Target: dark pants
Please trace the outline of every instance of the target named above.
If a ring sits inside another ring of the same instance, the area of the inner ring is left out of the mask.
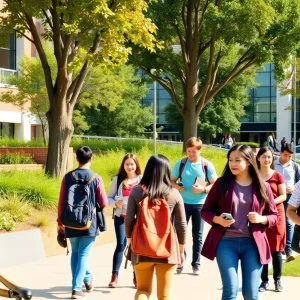
[[[188,224],[189,221],[191,217],[192,223],[192,228],[193,246],[192,263],[191,263],[193,267],[196,267],[200,265],[200,255],[202,247],[202,241],[204,225],[204,222],[201,217],[201,212],[203,205],[204,204],[184,204],[186,216],[186,220]],[[186,257],[186,253],[185,251],[185,255]]]
[[[275,252],[271,252],[272,257],[273,273],[273,277],[274,281],[280,280],[281,279],[282,271],[282,254],[281,252],[277,252],[273,251]],[[268,264],[264,264],[266,265],[263,265],[263,268],[261,276],[261,280],[264,281],[268,281]]]
[[[113,257],[113,265],[112,274],[119,274],[120,267],[122,262],[123,256],[127,241],[126,240],[125,229],[124,222],[124,218],[122,217],[115,216],[114,219],[114,225],[117,242]]]
[[[291,196],[291,194],[287,194],[287,198],[286,201],[283,202],[285,211],[286,221],[286,244],[285,251],[286,255],[291,255],[292,253],[292,249],[291,247],[293,235],[294,229],[294,225],[292,221],[286,216],[286,211],[288,206],[288,202]]]

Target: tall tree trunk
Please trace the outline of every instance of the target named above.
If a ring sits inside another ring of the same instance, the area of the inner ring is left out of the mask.
[[[194,109],[188,110],[184,115],[184,126],[183,131],[184,135],[183,146],[183,151],[184,153],[186,149],[185,148],[186,141],[191,137],[197,137],[197,127],[198,117],[196,113],[195,108]]]
[[[47,160],[45,173],[53,177],[60,177],[64,175],[66,171],[67,162],[68,156],[68,151],[71,139],[74,129],[72,119],[73,108],[66,109],[65,104],[60,110],[59,105],[55,105],[52,110],[47,113],[47,117],[49,126],[49,139]],[[66,103],[64,98],[64,103]]]

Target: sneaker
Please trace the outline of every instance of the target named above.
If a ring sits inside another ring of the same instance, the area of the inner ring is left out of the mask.
[[[113,274],[111,278],[111,280],[108,286],[111,288],[115,288],[117,286],[118,280],[118,276],[117,274]]]
[[[91,276],[90,283],[84,283],[86,288],[86,292],[89,293],[90,293],[94,290],[95,280],[95,276],[93,273]]]
[[[267,290],[268,286],[269,286],[268,281],[262,281],[258,289],[259,292],[265,292]]]
[[[135,288],[137,288],[137,282],[136,277],[134,272],[133,275],[133,283]]]
[[[274,280],[275,290],[277,292],[283,292],[283,286],[281,285],[281,281],[280,280],[276,280],[275,282]]]
[[[295,260],[295,258],[292,254],[292,253],[288,254],[286,256],[286,262],[289,262]]]
[[[193,274],[196,275],[200,275],[200,273],[199,266],[194,266],[193,269]]]
[[[176,273],[179,274],[181,274],[183,270],[183,266],[179,267],[176,268]]]
[[[72,292],[71,299],[85,299],[86,295],[81,291],[77,291],[73,290]]]

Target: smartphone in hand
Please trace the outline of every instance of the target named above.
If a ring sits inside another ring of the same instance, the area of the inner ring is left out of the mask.
[[[231,214],[229,213],[222,213],[223,217],[227,220],[233,220],[233,218]]]

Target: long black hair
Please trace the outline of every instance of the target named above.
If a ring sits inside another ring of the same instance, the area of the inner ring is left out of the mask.
[[[273,151],[267,147],[261,147],[259,151],[256,156],[256,160],[258,168],[259,170],[260,168],[260,161],[257,159],[261,156],[268,151],[272,152],[271,153],[272,158],[272,162],[270,166],[271,169],[275,170],[274,162],[274,158]]]
[[[251,148],[247,145],[235,145],[228,151],[227,156],[227,162],[220,179],[221,183],[221,194],[224,198],[228,189],[229,183],[237,177],[231,172],[229,167],[229,163],[228,163],[230,155],[233,151],[239,151],[244,159],[249,163],[249,173],[252,179],[252,184],[257,190],[259,198],[261,205],[263,205],[269,202],[268,197],[266,193],[266,188],[263,180],[260,175],[256,162],[256,160]]]
[[[150,157],[148,161],[142,178],[140,184],[145,187],[144,193],[142,197],[149,196],[150,200],[154,202],[158,200],[163,197],[167,197],[170,192],[172,188],[171,175],[171,169],[169,160],[164,156],[160,154],[155,154]]]

